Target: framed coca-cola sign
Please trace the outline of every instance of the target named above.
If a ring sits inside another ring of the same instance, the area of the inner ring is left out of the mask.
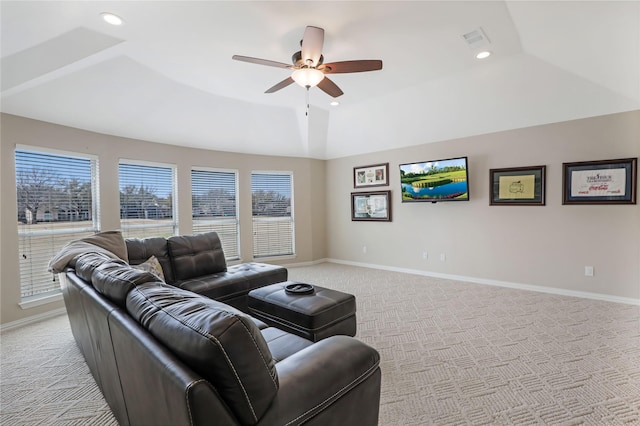
[[[637,158],[563,163],[563,204],[636,204]]]

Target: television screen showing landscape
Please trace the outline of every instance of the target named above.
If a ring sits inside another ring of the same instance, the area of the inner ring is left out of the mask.
[[[430,202],[447,201],[469,201],[467,163],[467,157],[456,158],[432,161],[409,163],[400,165],[400,174],[402,189],[402,202],[417,202],[426,201]]]

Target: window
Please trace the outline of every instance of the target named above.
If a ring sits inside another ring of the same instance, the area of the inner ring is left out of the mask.
[[[215,231],[219,236],[227,260],[239,260],[239,228],[237,198],[237,171],[193,169],[191,175],[193,233],[200,233]]]
[[[253,258],[273,256],[293,255],[295,251],[294,242],[294,222],[292,204],[293,185],[291,173],[263,172],[253,172],[251,176],[253,229]]]
[[[21,301],[26,302],[61,292],[56,277],[47,271],[49,259],[58,252],[65,243],[94,234],[98,229],[96,200],[97,188],[97,162],[95,158],[70,154],[36,151],[17,148],[15,153],[17,201],[17,217],[19,245],[19,260],[21,295]]]
[[[119,168],[120,208],[121,228],[124,238],[168,237],[177,234],[177,223],[174,205],[175,191],[175,167],[169,166],[152,165],[145,163],[137,163],[126,161],[120,161]]]

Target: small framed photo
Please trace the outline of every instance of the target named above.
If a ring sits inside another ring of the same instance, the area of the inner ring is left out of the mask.
[[[546,165],[525,167],[490,169],[490,186],[491,190],[490,199],[490,205],[509,205],[532,206],[545,206],[545,177]]]
[[[388,179],[389,163],[380,164],[358,167],[354,167],[354,188],[378,186],[385,186],[389,184]]]
[[[636,204],[637,158],[563,163],[563,204]]]
[[[357,192],[351,193],[351,199],[352,221],[391,221],[391,210],[390,197],[391,191],[378,191],[376,192]]]

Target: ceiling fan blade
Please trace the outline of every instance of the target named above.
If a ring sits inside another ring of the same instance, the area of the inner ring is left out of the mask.
[[[268,60],[250,57],[237,55],[232,55],[232,59],[240,61],[252,63],[262,65],[275,67],[282,68],[292,68],[292,66],[288,64],[275,61]]]
[[[301,47],[301,57],[303,64],[313,67],[317,66],[321,57],[324,39],[324,30],[321,28],[311,26],[307,26],[303,36]],[[311,63],[308,63],[310,59]]]
[[[267,90],[266,89],[265,93],[272,93],[277,91],[295,82],[294,81],[291,77],[288,77],[288,78],[278,83]]]
[[[326,77],[321,80],[321,82],[316,86],[334,98],[342,95],[343,91],[332,81]]]
[[[321,65],[319,68],[324,74],[349,73],[371,71],[382,70],[382,60],[353,60],[351,61],[347,61],[335,62]]]

